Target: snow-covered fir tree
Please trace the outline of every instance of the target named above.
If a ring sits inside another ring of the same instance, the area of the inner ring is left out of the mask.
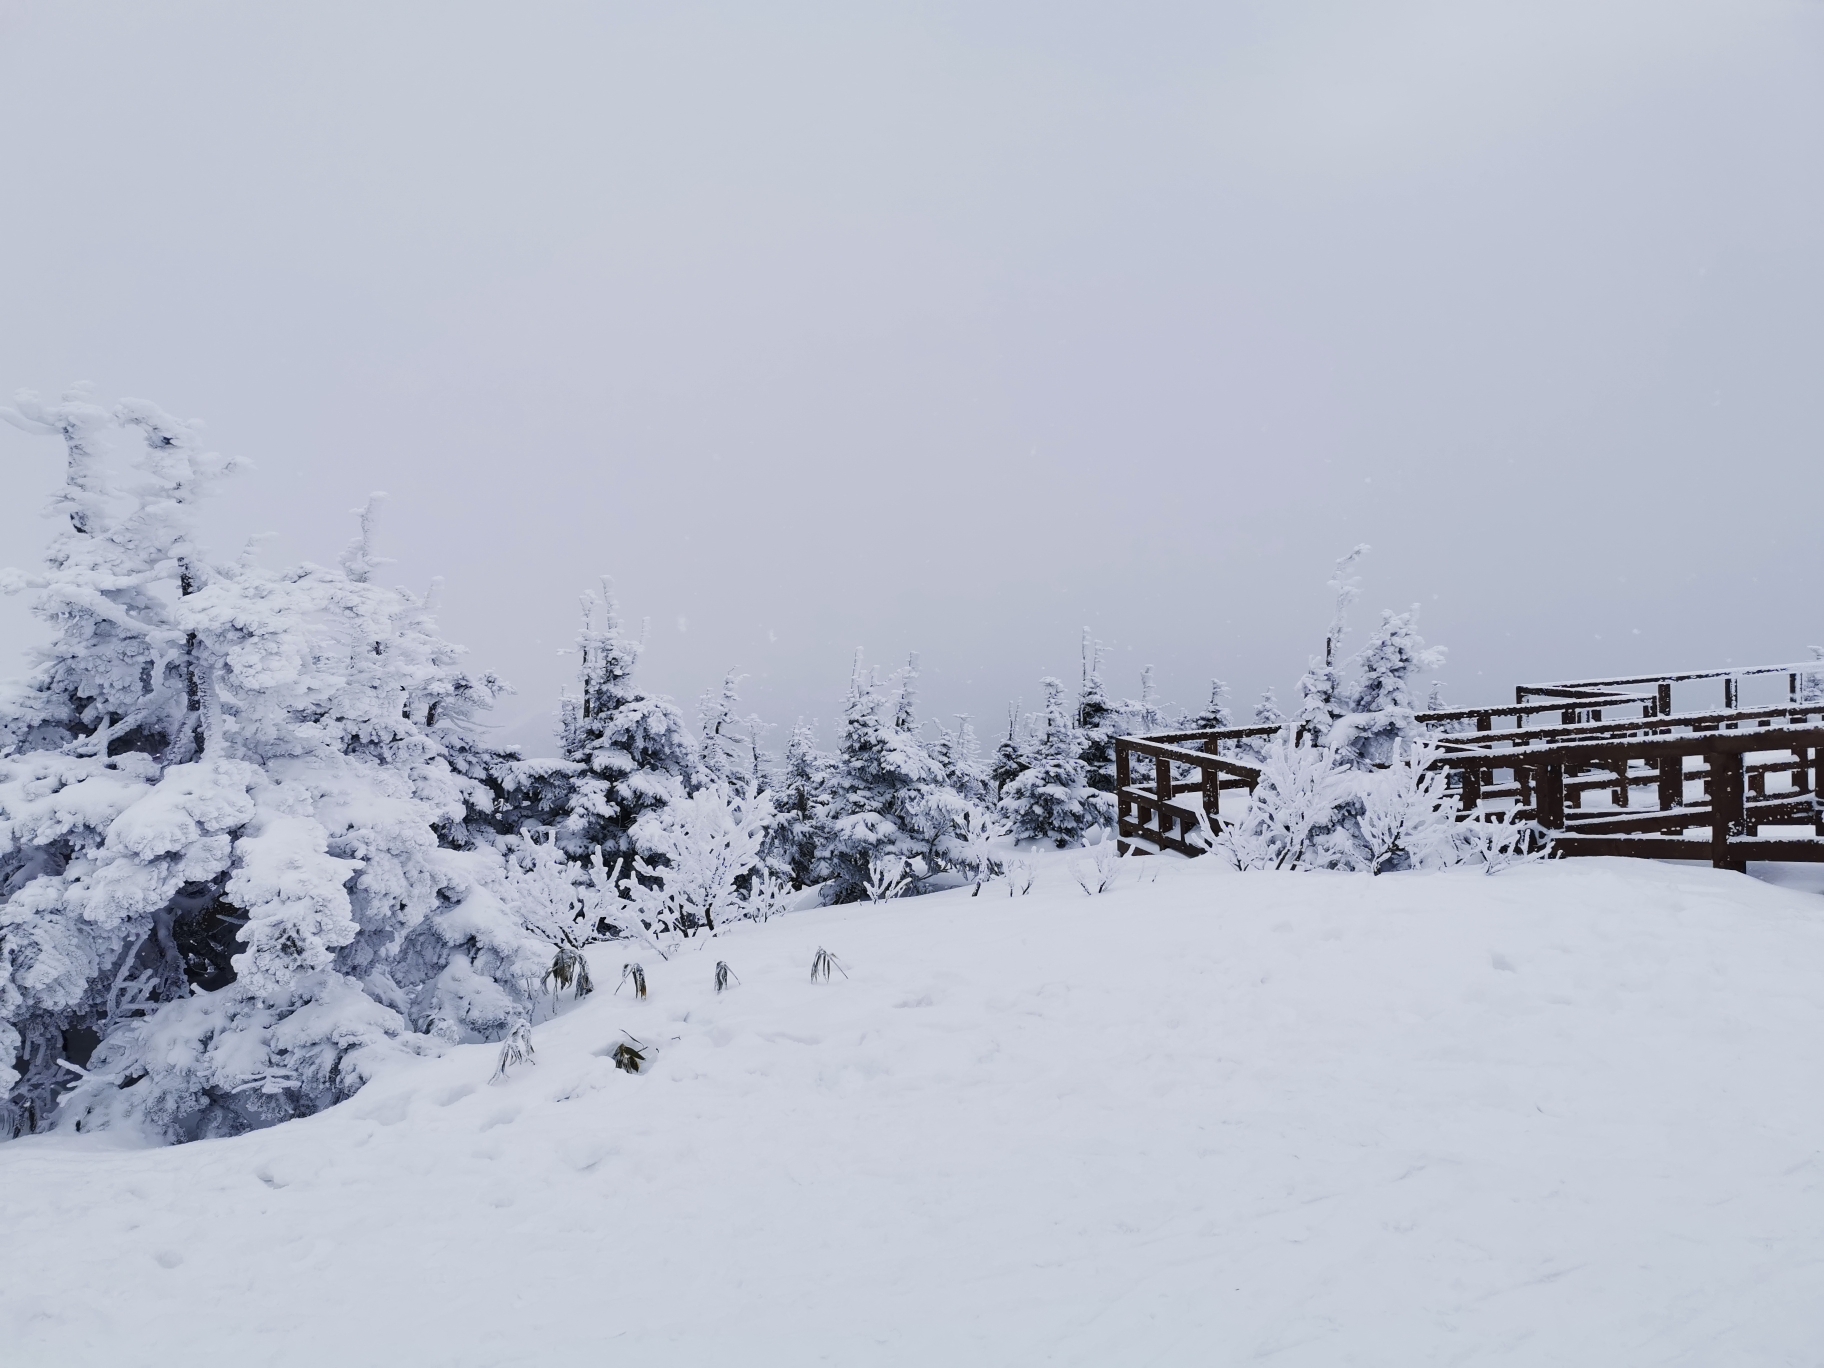
[[[799,888],[807,887],[817,880],[818,835],[825,818],[833,759],[817,748],[815,732],[801,720],[794,729],[772,791],[776,810],[765,851],[769,865]]]
[[[1360,594],[1360,580],[1352,572],[1356,564],[1370,550],[1366,544],[1360,544],[1339,560],[1327,586],[1334,594],[1334,610],[1321,657],[1312,659],[1299,684],[1299,710],[1294,720],[1296,732],[1300,738],[1320,747],[1328,745],[1331,726],[1337,717],[1350,710],[1342,675],[1342,644],[1347,628],[1347,613]]]
[[[700,765],[703,783],[721,783],[736,795],[755,795],[767,786],[766,762],[760,745],[765,726],[756,715],[739,715],[739,683],[745,677],[732,669],[726,674],[721,690],[704,693],[698,706],[701,738]]]
[[[829,881],[826,897],[833,902],[855,901],[867,895],[868,881],[890,860],[904,861],[918,879],[947,868],[966,801],[948,787],[943,767],[919,737],[915,715],[916,656],[884,686],[873,674],[864,672],[858,650],[845,709],[842,736],[828,785],[828,796],[819,833],[818,874]]]
[[[1442,648],[1427,649],[1415,626],[1420,608],[1416,604],[1406,613],[1383,612],[1380,623],[1353,661],[1358,675],[1347,713],[1333,722],[1332,739],[1337,748],[1359,765],[1389,764],[1400,745],[1413,743],[1424,732],[1415,719],[1417,711],[1416,677],[1421,671],[1438,668],[1445,658]]]
[[[1103,644],[1093,640],[1090,629],[1085,626],[1082,638],[1082,671],[1076,713],[1076,724],[1083,737],[1083,759],[1091,788],[1111,794],[1115,791],[1115,739],[1122,734],[1122,717],[1108,698],[1101,675]]]
[[[1116,734],[1123,736],[1143,736],[1164,731],[1167,725],[1165,713],[1160,703],[1154,681],[1154,667],[1150,664],[1143,667],[1141,675],[1141,691],[1138,699],[1124,699],[1117,708]]]
[[[0,701],[0,1115],[7,1129],[131,1125],[168,1140],[231,1133],[317,1110],[355,1092],[386,1055],[437,1050],[446,1040],[501,1036],[530,1011],[528,987],[549,963],[549,948],[504,905],[501,858],[473,835],[486,829],[492,797],[472,774],[490,763],[470,726],[501,686],[461,668],[459,651],[437,638],[423,599],[372,584],[371,507],[343,567],[268,574],[252,562],[214,563],[194,537],[195,503],[230,464],[200,448],[193,428],[135,400],[104,407],[78,392],[53,405],[24,398],[12,422],[64,438],[68,472],[52,509],[64,522],[38,575],[8,575],[10,587],[35,589],[34,611],[53,633],[27,682]]]
[[[1284,724],[1285,718],[1277,703],[1275,689],[1267,687],[1255,707],[1253,715],[1253,724],[1259,726],[1278,726]]]
[[[1017,839],[1050,840],[1061,849],[1081,839],[1087,831],[1113,822],[1114,796],[1091,788],[1082,755],[1082,736],[1071,709],[1065,704],[1062,685],[1053,677],[1042,681],[1046,692],[1046,708],[1038,721],[1032,751],[1032,765],[1003,787],[999,808]]]
[[[938,725],[939,736],[931,748],[949,788],[970,803],[980,805],[991,802],[989,765],[985,761],[969,715],[958,714],[958,728],[952,730]]]
[[[1184,725],[1187,730],[1223,730],[1233,725],[1229,704],[1229,689],[1221,679],[1216,679],[1212,681],[1209,699],[1204,709],[1185,718]]]
[[[583,595],[584,623],[578,637],[579,693],[562,701],[559,738],[563,757],[572,767],[557,832],[561,846],[574,858],[582,859],[600,848],[610,861],[637,853],[631,833],[641,817],[694,791],[704,780],[700,753],[676,706],[666,697],[645,695],[631,680],[643,645],[627,635],[606,581],[601,595]]]
[[[1020,702],[1016,700],[1009,704],[1006,736],[997,746],[989,777],[992,791],[997,798],[1011,781],[1031,766],[1031,753],[1022,729],[1023,719]]]

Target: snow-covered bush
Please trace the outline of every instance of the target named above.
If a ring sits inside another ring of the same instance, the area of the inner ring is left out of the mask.
[[[652,934],[688,935],[698,930],[714,931],[722,923],[773,910],[770,905],[750,902],[754,880],[764,874],[762,854],[773,812],[769,793],[745,797],[716,782],[642,817],[632,834],[642,853],[631,862],[636,877],[623,885]]]
[[[9,587],[35,590],[34,612],[52,631],[27,681],[0,700],[0,1127],[17,1133],[62,1118],[84,1127],[134,1123],[172,1140],[227,1133],[316,1110],[354,1092],[386,1056],[437,1049],[445,1039],[499,1037],[524,1015],[550,954],[504,903],[501,857],[476,839],[491,818],[488,753],[471,727],[502,686],[461,668],[460,651],[437,638],[425,600],[372,583],[371,510],[340,568],[267,573],[249,559],[218,564],[195,541],[194,506],[232,464],[201,449],[194,429],[137,400],[105,406],[78,392],[53,405],[23,398],[12,422],[65,440],[67,479],[52,508],[64,523],[36,575],[8,574]]]
[[[1431,767],[1437,755],[1437,746],[1426,738],[1408,743],[1398,743],[1387,765],[1359,772],[1355,786],[1360,805],[1347,829],[1354,838],[1353,866],[1375,874],[1403,869],[1436,867],[1457,862],[1456,799],[1446,790],[1446,772]]]
[[[1348,838],[1342,826],[1355,793],[1353,775],[1331,749],[1301,737],[1293,728],[1285,727],[1263,747],[1260,777],[1243,816],[1226,821],[1211,841],[1216,857],[1240,869],[1295,869],[1347,867],[1352,862]]]
[[[1331,748],[1309,745],[1285,728],[1266,745],[1260,779],[1244,814],[1227,821],[1217,833],[1204,818],[1199,842],[1238,869],[1329,869],[1371,873],[1477,864],[1495,872],[1512,864],[1546,856],[1549,836],[1533,823],[1513,823],[1505,813],[1481,813],[1460,820],[1455,796],[1447,788],[1447,773],[1434,765],[1439,753],[1435,742],[1424,738],[1399,745],[1388,764],[1362,769]]]
[[[1108,832],[1102,832],[1096,841],[1085,840],[1084,848],[1088,855],[1087,866],[1073,859],[1068,866],[1073,878],[1086,894],[1093,896],[1104,893],[1113,887],[1123,863],[1128,857],[1121,850],[1118,842]]]
[[[979,895],[981,888],[1003,873],[1003,863],[996,847],[1011,831],[1009,824],[994,810],[972,805],[965,810],[959,823],[955,859],[956,868],[970,877],[973,887],[972,896]]]

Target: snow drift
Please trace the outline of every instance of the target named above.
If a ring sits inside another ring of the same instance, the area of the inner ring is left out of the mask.
[[[1112,891],[1086,898],[1058,855],[1043,857],[1031,896],[950,894],[797,913],[695,940],[668,962],[642,957],[650,998],[610,993],[629,950],[594,947],[596,994],[533,1031],[536,1058],[491,1087],[498,1045],[390,1062],[352,1101],[271,1129],[174,1148],[125,1148],[122,1133],[32,1135],[0,1149],[0,1339],[11,1362],[126,1365],[169,1361],[248,1364],[791,1363],[887,1364],[1795,1363],[1815,1358],[1824,1231],[1824,920],[1817,897],[1714,871],[1616,862],[1367,876],[1224,872],[1215,861],[1127,861]],[[646,1058],[638,1074],[616,1066],[614,1047],[632,1040]],[[847,972],[809,981],[820,948]],[[739,979],[716,992],[718,959]]]

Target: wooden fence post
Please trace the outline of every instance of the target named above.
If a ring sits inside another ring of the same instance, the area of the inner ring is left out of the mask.
[[[1729,840],[1746,834],[1742,753],[1712,752],[1708,758],[1712,776],[1711,803],[1712,858],[1714,867],[1745,872],[1746,857],[1730,854]]]
[[[1538,820],[1541,826],[1550,829],[1562,830],[1565,826],[1564,803],[1564,784],[1565,768],[1562,762],[1548,761],[1538,766]]]
[[[1162,836],[1170,834],[1171,819],[1167,805],[1173,790],[1171,760],[1156,757],[1155,764],[1156,787],[1155,791],[1158,798],[1157,817],[1158,829]]]
[[[1131,783],[1131,752],[1123,740],[1117,739],[1115,746],[1115,779],[1117,795],[1118,823],[1125,823],[1130,816],[1131,801],[1127,795],[1127,791]]]
[[[1669,755],[1660,757],[1658,761],[1658,806],[1664,812],[1684,806],[1683,756]]]

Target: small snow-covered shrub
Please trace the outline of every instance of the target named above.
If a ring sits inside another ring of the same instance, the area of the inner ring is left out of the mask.
[[[904,892],[912,881],[912,873],[906,861],[896,855],[874,856],[870,861],[870,870],[864,890],[870,903],[878,904],[898,897]]]
[[[1354,821],[1353,865],[1374,874],[1403,869],[1435,867],[1456,862],[1456,804],[1446,788],[1446,772],[1430,767],[1437,754],[1437,745],[1426,738],[1406,743],[1394,741],[1391,762],[1382,767],[1361,772],[1356,784],[1361,808]]]
[[[989,809],[972,805],[964,812],[958,827],[956,867],[969,876],[973,886],[971,897],[978,896],[983,886],[1002,874],[1002,862],[996,851],[997,844],[1010,833],[1010,826],[997,814]]]
[[[1114,885],[1119,871],[1127,856],[1121,853],[1117,842],[1105,832],[1094,842],[1085,841],[1084,848],[1089,854],[1087,870],[1076,860],[1070,861],[1069,868],[1073,877],[1086,894],[1093,896],[1106,892]]]
[[[1216,857],[1240,870],[1334,868],[1350,859],[1345,836],[1339,834],[1348,805],[1355,796],[1353,774],[1329,747],[1303,740],[1288,725],[1263,746],[1261,774],[1244,815],[1226,822],[1212,840]]]
[[[643,818],[633,833],[643,853],[632,861],[637,879],[622,885],[652,931],[687,935],[699,929],[714,932],[719,920],[769,916],[777,901],[777,891],[763,869],[762,854],[773,812],[770,794],[744,797],[717,783],[674,801]],[[756,879],[760,881],[761,901],[754,900]]]

